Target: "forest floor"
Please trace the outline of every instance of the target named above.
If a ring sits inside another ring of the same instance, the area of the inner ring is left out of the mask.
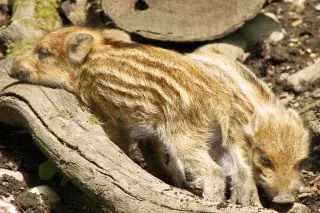
[[[286,88],[279,80],[281,74],[285,73],[292,74],[311,64],[318,58],[320,58],[320,12],[315,9],[316,5],[320,4],[320,0],[307,0],[303,10],[293,11],[288,4],[276,1],[264,8],[263,11],[274,13],[281,23],[287,33],[285,37],[282,41],[276,43],[272,42],[264,42],[256,45],[250,49],[251,55],[244,63],[248,66],[261,78],[265,81],[279,97],[285,101],[285,104],[298,110],[319,99],[320,99],[320,88],[302,93],[296,93],[291,90]],[[0,198],[3,197],[7,198],[11,196],[15,198],[13,202],[17,205],[21,212],[86,213],[96,213],[105,212],[104,208],[98,203],[85,195],[70,183],[60,187],[61,177],[58,176],[49,181],[40,180],[38,173],[38,166],[47,160],[39,149],[33,142],[32,138],[27,131],[0,123],[0,168],[21,172],[25,177],[25,183],[17,181],[14,178],[7,176],[0,177]],[[303,180],[304,186],[298,196],[301,202],[309,207],[313,213],[320,213],[320,137],[314,137],[312,141],[311,154],[308,166],[303,172]],[[58,193],[61,198],[60,204],[51,207],[46,200],[41,204],[35,195],[27,191],[31,188],[40,185],[49,185]],[[265,201],[267,208],[271,204]],[[262,194],[262,202],[266,198]]]

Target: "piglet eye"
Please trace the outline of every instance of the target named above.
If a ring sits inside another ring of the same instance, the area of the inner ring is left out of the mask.
[[[259,159],[260,164],[261,164],[266,167],[271,167],[272,165],[270,159],[265,155],[261,155]]]
[[[39,49],[38,51],[38,55],[39,59],[44,59],[49,57],[52,56],[52,53],[46,49]]]

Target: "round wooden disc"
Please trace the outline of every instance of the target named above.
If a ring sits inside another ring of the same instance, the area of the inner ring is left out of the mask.
[[[147,38],[166,41],[176,41],[180,42],[189,41],[201,41],[219,38],[241,27],[245,21],[256,15],[266,0],[248,0],[244,1],[240,0],[102,0],[102,5],[105,12],[115,23],[119,27],[129,32],[135,33]]]

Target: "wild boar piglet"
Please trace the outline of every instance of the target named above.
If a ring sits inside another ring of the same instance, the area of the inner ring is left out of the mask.
[[[148,141],[148,145],[155,148],[157,158],[148,157],[150,153],[144,152],[149,165],[157,165],[170,174],[174,184],[195,192],[200,192],[204,198],[220,201],[224,200],[226,175],[231,177],[231,201],[246,205],[260,205],[256,184],[261,184],[273,201],[280,203],[293,202],[295,194],[300,182],[301,164],[308,154],[309,139],[308,134],[298,114],[294,110],[283,107],[265,84],[254,76],[252,72],[237,62],[230,61],[218,54],[213,53],[209,54],[200,52],[187,55],[180,54],[173,51],[132,42],[126,34],[116,31],[105,31],[79,27],[67,27],[48,34],[39,40],[33,50],[16,58],[13,64],[13,69],[7,72],[10,76],[24,82],[56,88],[63,88],[75,94],[104,120],[106,130],[111,139],[126,152],[130,143],[134,140],[141,141]],[[150,159],[155,159],[153,163]]]

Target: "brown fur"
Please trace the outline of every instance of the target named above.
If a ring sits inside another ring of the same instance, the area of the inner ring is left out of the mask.
[[[206,199],[223,200],[225,191],[225,176],[231,176],[232,200],[245,205],[260,205],[255,183],[261,184],[275,202],[292,202],[299,183],[302,160],[308,156],[308,134],[296,112],[284,108],[263,82],[257,79],[250,70],[235,62],[231,62],[219,54],[194,53],[189,55],[182,55],[172,51],[134,43],[125,34],[114,31],[101,31],[78,27],[69,27],[50,33],[39,40],[34,50],[16,59],[9,75],[25,82],[65,89],[78,95],[82,101],[104,117],[109,134],[114,142],[126,151],[130,140],[151,141],[159,157],[159,164],[170,173],[175,184],[195,191],[200,190]]]

